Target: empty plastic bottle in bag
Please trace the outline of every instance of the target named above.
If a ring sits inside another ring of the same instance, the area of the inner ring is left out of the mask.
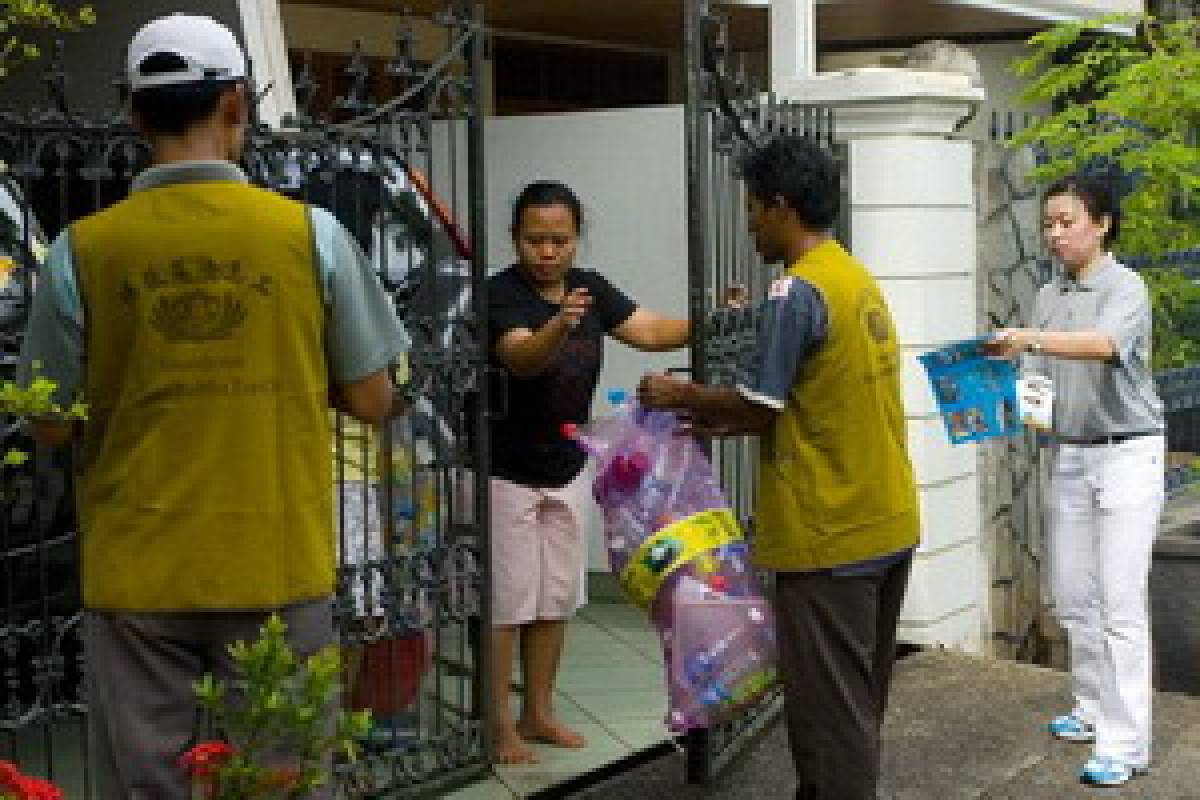
[[[675,732],[710,726],[760,697],[776,680],[774,619],[748,564],[748,549],[707,458],[694,440],[680,433],[679,419],[672,413],[642,409],[623,392],[609,394],[615,410],[585,426],[564,426],[563,433],[579,444],[595,461],[594,495],[602,510],[610,564],[630,600],[648,612],[662,642],[669,697],[668,726]]]

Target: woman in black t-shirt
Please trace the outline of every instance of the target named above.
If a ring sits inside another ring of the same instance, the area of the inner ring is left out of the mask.
[[[600,372],[605,334],[642,351],[679,349],[689,341],[689,325],[640,308],[599,273],[574,267],[583,214],[578,198],[565,184],[537,182],[525,187],[515,203],[512,232],[519,263],[491,277],[488,283],[490,360],[507,373],[507,414],[492,423],[491,498],[494,644],[492,672],[496,752],[499,763],[527,763],[537,760],[527,743],[535,741],[565,747],[582,747],[586,742],[552,715],[553,682],[563,649],[566,619],[576,610],[581,593],[585,514],[592,495],[582,474],[587,457],[561,433],[562,423],[586,423]],[[521,719],[514,721],[508,702],[513,650],[519,636],[524,690]]]

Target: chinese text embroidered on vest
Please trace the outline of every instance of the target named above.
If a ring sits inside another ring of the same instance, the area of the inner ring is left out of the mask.
[[[85,316],[86,355],[85,390],[90,416],[85,426],[78,486],[85,604],[90,608],[151,611],[273,608],[331,593],[334,572],[324,319],[311,231],[305,206],[235,181],[170,185],[138,192],[116,206],[73,225],[70,234]]]

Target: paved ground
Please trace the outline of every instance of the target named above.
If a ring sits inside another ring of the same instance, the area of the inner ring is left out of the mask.
[[[1192,488],[1177,493],[1167,507],[1156,544],[1154,564],[1151,573],[1152,629],[1155,646],[1156,684],[1161,688],[1200,696],[1200,490]]]
[[[1155,760],[1152,772],[1119,789],[1090,789],[1079,785],[1075,774],[1087,755],[1087,746],[1057,742],[1041,731],[1048,716],[1067,707],[1067,679],[1064,673],[1016,664],[932,651],[910,657],[898,669],[885,737],[883,797],[893,800],[1065,800],[1096,797],[1137,798],[1141,800],[1200,800],[1200,697],[1159,693],[1155,708]],[[714,786],[704,789],[683,784],[683,755],[669,755],[574,796],[582,800],[732,798],[772,800],[792,797],[792,770],[782,731],[777,725]]]
[[[1162,522],[1151,578],[1152,622],[1155,645],[1156,684],[1167,691],[1157,696],[1155,710],[1155,761],[1152,772],[1120,789],[1093,789],[1081,786],[1075,777],[1088,752],[1087,746],[1056,742],[1041,731],[1047,717],[1068,707],[1066,674],[1008,662],[937,652],[922,653],[905,660],[898,668],[892,707],[885,730],[883,797],[893,800],[1069,800],[1073,798],[1114,797],[1147,800],[1200,800],[1200,490],[1176,496]],[[776,726],[713,786],[706,789],[685,785],[683,755],[666,756],[577,795],[580,800],[734,798],[760,800],[791,799],[792,770],[782,729]]]

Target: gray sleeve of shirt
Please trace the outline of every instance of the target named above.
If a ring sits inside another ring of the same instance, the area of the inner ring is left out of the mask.
[[[749,402],[782,412],[800,368],[816,349],[822,345],[827,335],[828,315],[824,301],[815,287],[807,281],[793,277],[775,281],[761,309],[756,356],[748,382],[737,386],[740,395]]]
[[[1123,365],[1138,363],[1149,366],[1152,323],[1151,305],[1147,288],[1141,277],[1131,272],[1126,272],[1120,282],[1115,285],[1104,300],[1097,318],[1096,329],[1111,339],[1115,353],[1114,360]]]
[[[351,383],[386,368],[409,349],[410,341],[369,260],[348,231],[326,209],[312,208],[311,213],[329,316],[326,345],[332,379],[338,383]]]
[[[44,377],[58,384],[53,396],[55,402],[65,407],[75,400],[82,386],[84,346],[83,315],[75,280],[68,232],[64,231],[52,244],[40,271],[36,290],[31,305],[28,325],[17,368],[17,384],[26,387],[37,377]]]
[[[1036,296],[1030,322],[1030,327],[1036,330],[1046,330],[1051,311],[1050,305],[1059,294],[1056,284],[1052,282],[1041,288]],[[1048,375],[1049,361],[1047,357],[1024,352],[1019,359],[1020,371],[1024,374]]]

